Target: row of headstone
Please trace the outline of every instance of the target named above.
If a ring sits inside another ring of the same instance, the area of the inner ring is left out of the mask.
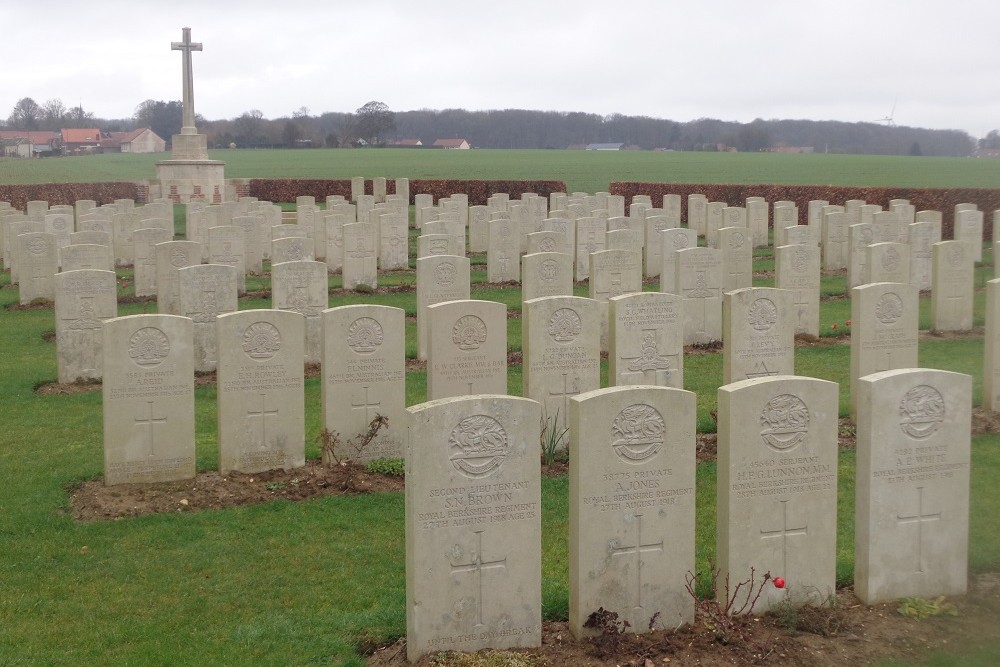
[[[479,395],[424,403],[408,409],[406,511],[407,654],[411,662],[432,651],[539,646],[541,639],[541,552],[540,469],[531,443],[538,442],[543,409],[537,401],[494,395]],[[597,632],[586,628],[586,619],[600,608],[616,613],[630,633],[676,627],[693,622],[695,602],[684,587],[695,568],[695,395],[682,389],[644,386],[607,388],[571,397],[569,430],[579,452],[570,459],[568,562],[570,630],[578,637]],[[780,605],[825,605],[835,595],[837,548],[837,384],[819,379],[781,375],[739,381],[719,388],[719,477],[717,485],[717,549],[720,581],[749,581],[763,591],[748,613],[761,614]],[[855,534],[855,592],[868,604],[909,596],[955,595],[965,592],[968,538],[971,377],[927,368],[874,373],[863,378],[864,410],[859,420]],[[731,591],[720,586],[717,594],[724,605]]]

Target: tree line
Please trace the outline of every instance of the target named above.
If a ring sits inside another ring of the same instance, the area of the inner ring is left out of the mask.
[[[208,120],[198,115],[197,126],[214,148],[386,146],[403,139],[419,139],[425,146],[444,138],[464,138],[477,148],[565,149],[595,143],[620,143],[629,148],[693,151],[737,150],[750,153],[778,146],[811,148],[816,152],[899,155],[969,156],[974,148],[1000,148],[1000,133],[996,129],[977,141],[966,132],[886,125],[880,123],[775,119],[743,123],[706,118],[683,122],[651,117],[511,109],[479,111],[461,109],[394,111],[380,101],[370,101],[351,113],[333,112],[313,114],[304,106],[286,116],[270,119],[254,108],[232,119]],[[5,123],[9,129],[38,129],[57,130],[63,127],[97,127],[111,132],[148,126],[167,141],[181,129],[182,105],[180,101],[145,100],[138,105],[130,118],[100,119],[80,107],[66,108],[58,98],[39,104],[29,97],[19,100]]]

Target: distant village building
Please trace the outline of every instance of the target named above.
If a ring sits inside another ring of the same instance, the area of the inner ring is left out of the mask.
[[[1000,158],[1000,149],[979,149],[974,152],[974,156],[978,158]]]
[[[61,130],[63,154],[95,153],[100,151],[102,134],[98,128],[65,128]]]
[[[585,149],[589,151],[619,151],[623,149],[625,144],[623,143],[592,143],[586,145]]]
[[[471,146],[467,140],[463,139],[439,139],[434,142],[433,147],[437,148],[466,150],[471,148]]]
[[[61,139],[59,133],[47,131],[0,130],[0,145],[4,157],[34,157],[46,155],[57,154],[60,146]]]
[[[422,140],[418,139],[401,139],[396,141],[393,145],[399,147],[419,147],[423,146]]]
[[[814,153],[815,151],[814,147],[810,146],[772,146],[766,149],[767,152],[777,153],[798,154]]]
[[[100,143],[103,152],[142,153],[166,152],[166,142],[149,128],[138,128],[129,132],[113,132],[107,133]]]

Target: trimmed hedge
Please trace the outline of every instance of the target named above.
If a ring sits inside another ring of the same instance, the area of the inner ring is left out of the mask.
[[[747,197],[760,196],[770,203],[783,200],[794,201],[799,208],[802,220],[810,200],[824,200],[840,205],[851,199],[858,199],[887,208],[890,199],[908,199],[918,210],[936,210],[942,212],[942,238],[953,238],[954,206],[960,203],[974,203],[984,214],[984,239],[992,239],[992,212],[1000,208],[1000,189],[953,188],[949,189],[890,187],[863,187],[807,185],[723,184],[611,182],[608,192],[626,197],[626,203],[630,204],[632,196],[638,194],[651,196],[654,206],[660,206],[664,194],[681,194],[682,220],[687,218],[687,194],[703,194],[711,201],[722,201],[731,206],[744,206]]]
[[[132,182],[102,182],[98,183],[54,183],[42,184],[0,185],[0,201],[7,201],[16,209],[25,210],[27,201],[46,201],[51,205],[72,205],[78,200],[94,200],[100,205],[112,203],[117,199],[133,199],[141,201],[138,191],[139,184]]]
[[[413,203],[415,194],[431,194],[435,201],[453,194],[467,194],[471,205],[485,205],[489,196],[498,193],[506,193],[518,198],[522,192],[533,192],[546,198],[553,192],[566,192],[566,184],[561,181],[497,180],[496,181],[451,179],[447,180],[409,179],[410,202]],[[250,184],[250,195],[262,200],[277,202],[294,202],[297,196],[313,196],[320,202],[330,195],[340,195],[349,199],[351,195],[351,181],[347,179],[332,180],[282,179],[251,179]],[[387,179],[387,194],[395,194],[395,179]],[[372,179],[365,179],[365,194],[372,194]]]

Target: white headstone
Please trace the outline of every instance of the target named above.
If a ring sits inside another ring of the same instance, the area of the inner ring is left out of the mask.
[[[972,399],[972,378],[968,375],[928,369],[892,370],[865,376],[858,383],[859,397],[855,517],[855,591],[862,603],[873,604],[913,596],[932,599],[940,595],[961,595],[966,593],[969,531],[970,430]]]
[[[417,320],[417,347],[419,359],[426,359],[429,345],[427,307],[436,303],[470,298],[470,262],[468,258],[449,255],[437,255],[416,259]]]
[[[108,486],[125,483],[159,482],[193,478],[195,474],[194,381],[191,321],[184,317],[160,314],[127,316],[108,320],[103,327],[103,353],[104,482]]]
[[[720,581],[741,582],[754,575],[754,584],[760,584],[765,574],[785,579],[785,588],[779,589],[769,581],[751,613],[762,613],[785,602],[795,606],[827,604],[836,591],[837,531],[837,446],[838,384],[805,377],[775,376],[741,381],[718,388],[717,550]],[[726,589],[719,585],[716,597],[725,604]]]
[[[970,331],[973,325],[974,279],[975,268],[971,243],[960,241],[944,241],[933,244],[933,268],[931,306],[931,327],[933,331]]]
[[[858,378],[872,373],[903,368],[915,368],[918,364],[918,291],[914,285],[894,283],[874,283],[851,289],[851,400],[852,414],[857,414],[858,397],[857,388]]]
[[[428,319],[427,398],[431,400],[466,395],[507,393],[507,310],[505,304],[478,300],[458,300],[433,304],[427,307],[426,314]]]
[[[322,403],[324,428],[340,435],[332,453],[336,458],[363,462],[383,458],[402,458],[406,424],[405,401],[405,314],[402,309],[386,306],[362,304],[337,307],[323,311]],[[389,420],[368,445],[359,451],[360,435],[366,433],[372,421],[378,414]]]
[[[695,434],[696,396],[691,392],[668,387],[616,387],[584,393],[570,400],[571,428],[577,449],[570,458],[569,527],[569,624],[575,636],[597,632],[583,629],[589,615],[601,608],[618,612],[618,619],[629,623],[627,631],[641,633],[665,627],[671,629],[694,621],[694,601],[684,588],[685,575],[695,568]]]
[[[794,245],[775,247],[775,287],[792,291],[795,317],[795,333],[803,333],[815,336],[819,335],[820,252],[818,247],[813,245]]]
[[[203,264],[178,269],[179,305],[180,313],[194,322],[193,335],[195,372],[207,372],[215,370],[219,357],[216,335],[216,320],[218,316],[238,310],[237,280],[234,267],[220,264]]]
[[[569,296],[565,297],[545,297],[524,302],[522,309],[522,394],[542,404],[542,416],[549,433],[562,434],[569,424],[569,398],[578,394],[600,388],[600,344],[598,320],[600,313],[599,303],[590,299]],[[570,442],[564,438],[563,446],[570,446]]]
[[[304,348],[303,318],[299,314],[282,310],[254,309],[219,316],[216,322],[219,352],[218,373],[218,437],[220,474],[232,471],[253,473],[276,469],[291,469],[305,465],[305,421],[303,364]]]
[[[747,288],[725,293],[723,307],[723,385],[740,380],[794,374],[794,340],[796,315],[791,291],[773,288]]]
[[[327,272],[325,263],[313,261],[282,262],[272,265],[272,308],[296,312],[305,317],[305,355],[304,359],[306,363],[320,363],[322,338],[321,312],[329,307],[329,298]]]
[[[55,276],[55,317],[58,379],[60,383],[68,383],[80,380],[101,379],[103,372],[103,321],[117,317],[116,278],[113,271],[85,269],[65,271]]]
[[[616,386],[631,385],[653,385],[683,389],[683,312],[680,295],[657,292],[639,292],[614,297],[609,300],[610,337],[609,342],[609,383]]]
[[[406,467],[406,552],[407,656],[411,662],[428,653],[445,650],[473,651],[482,648],[533,647],[541,644],[540,468],[538,461],[540,410],[537,402],[516,397],[476,396],[428,402],[409,409]]]

